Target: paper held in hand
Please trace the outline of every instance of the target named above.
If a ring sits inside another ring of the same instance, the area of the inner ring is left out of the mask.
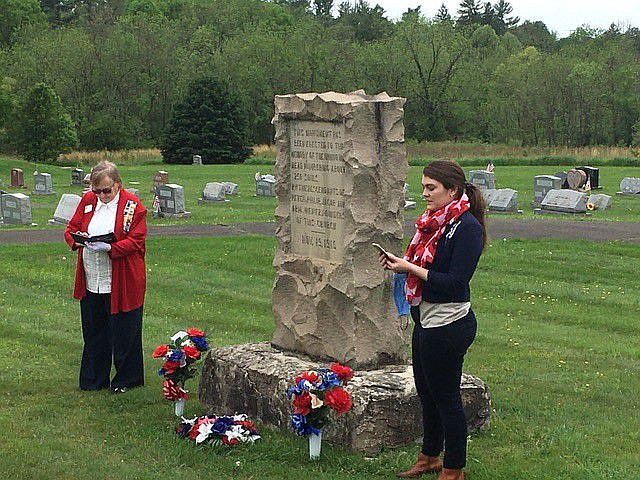
[[[389,253],[380,245],[376,243],[372,243],[372,244],[375,248],[379,250],[379,252],[383,254],[388,258],[389,258]]]

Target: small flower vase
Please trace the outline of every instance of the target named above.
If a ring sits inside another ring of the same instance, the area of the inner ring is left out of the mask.
[[[186,399],[184,398],[180,398],[174,402],[175,406],[175,415],[179,417],[181,417],[182,416],[184,412],[184,408],[186,403]]]
[[[309,440],[309,455],[311,460],[315,460],[319,459],[321,450],[321,445],[322,431],[320,430],[318,434],[311,433],[308,438]]]

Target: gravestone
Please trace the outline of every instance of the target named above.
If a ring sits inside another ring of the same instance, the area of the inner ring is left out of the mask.
[[[635,195],[640,194],[640,178],[630,177],[624,177],[620,184],[620,194],[631,195]]]
[[[612,203],[612,197],[608,195],[604,194],[591,194],[588,198],[587,203],[587,207],[592,206],[592,210],[604,210],[610,208]]]
[[[551,175],[538,175],[534,177],[534,206],[539,206],[542,201],[548,192],[553,189],[562,189],[563,181],[560,177],[555,176]]]
[[[567,180],[567,173],[566,171],[562,171],[554,174],[553,176],[560,178],[562,182],[562,187],[560,188],[569,188],[569,186]]]
[[[238,191],[238,184],[236,184],[232,182],[223,182],[225,193],[227,195],[237,195]]]
[[[485,170],[471,170],[469,174],[470,183],[472,183],[482,189],[495,189],[495,173]]]
[[[486,189],[482,188],[484,189],[480,189],[480,191],[486,206],[488,208],[497,191],[496,189]]]
[[[599,169],[595,167],[587,166],[577,166],[576,169],[585,172],[589,179],[590,189],[600,189],[599,180]]]
[[[32,194],[39,195],[51,195],[56,193],[53,191],[52,176],[48,173],[42,173],[34,172],[34,189]]]
[[[506,188],[504,189],[497,189],[490,202],[488,205],[488,210],[495,212],[507,212],[514,213],[518,212],[518,192],[513,189]]]
[[[193,165],[203,165],[202,161],[202,157],[199,155],[193,155],[192,160],[193,158]]]
[[[567,172],[567,183],[570,189],[583,192],[584,191],[590,190],[589,178],[588,174],[581,170],[573,168]]]
[[[157,194],[159,206],[159,217],[180,218],[187,218],[190,216],[190,212],[185,212],[185,204],[184,189],[182,186],[175,184],[160,184],[157,188]]]
[[[133,195],[139,198],[139,189],[131,187],[124,189]]]
[[[541,203],[541,209],[543,211],[538,213],[550,212],[569,213],[586,213],[587,195],[586,193],[568,189],[555,189],[549,191]]]
[[[256,180],[256,196],[267,196],[271,197],[275,196],[275,190],[276,182],[275,178],[271,175],[264,175],[260,177],[260,179]]]
[[[83,186],[84,170],[79,168],[74,168],[71,172],[71,186]]]
[[[323,429],[323,438],[361,451],[374,452],[414,441],[421,433],[420,408],[407,355],[408,347],[401,331],[394,303],[391,275],[379,266],[377,250],[370,244],[375,241],[394,253],[401,253],[403,236],[403,187],[408,169],[404,144],[403,109],[404,99],[381,94],[371,97],[360,91],[347,94],[328,92],[277,96],[275,101],[276,185],[278,204],[276,210],[278,246],[273,263],[277,273],[271,296],[276,326],[271,343],[253,344],[212,349],[205,360],[199,394],[201,402],[212,411],[243,411],[262,422],[287,429],[292,408],[285,392],[296,374],[305,369],[324,368],[334,360],[356,368],[356,378],[350,383],[354,401],[354,408],[340,420]],[[490,404],[486,387],[480,379],[470,398],[465,395],[464,406],[473,410],[467,418],[480,419],[471,429],[487,426]],[[256,396],[258,390],[271,394]]]
[[[221,202],[225,201],[225,197],[226,191],[224,183],[215,182],[211,182],[206,184],[204,188],[202,193],[202,197],[198,200],[198,204],[210,202]]]
[[[54,213],[53,218],[48,221],[49,224],[67,225],[67,224],[73,216],[81,200],[80,196],[73,194],[63,194]]]
[[[24,179],[24,174],[22,169],[16,168],[12,168],[10,175],[10,186],[14,188],[25,188]]]
[[[82,181],[82,185],[85,187],[89,187],[91,183],[91,174],[89,173],[85,175]]]
[[[161,185],[166,185],[168,182],[168,172],[162,170],[155,173],[153,179],[153,187],[151,191],[153,193],[158,194],[158,187]]]
[[[32,212],[30,199],[27,195],[20,193],[9,193],[0,195],[0,210],[2,213],[2,219],[5,224],[24,225],[30,225],[32,222]]]

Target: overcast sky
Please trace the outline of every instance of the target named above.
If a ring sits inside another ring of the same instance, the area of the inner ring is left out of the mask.
[[[640,0],[513,0],[509,3],[513,6],[513,15],[518,16],[522,20],[542,20],[550,30],[555,31],[560,38],[568,35],[576,28],[582,25],[587,24],[593,27],[608,28],[611,23],[618,23],[640,27]],[[368,0],[369,5],[378,4],[384,8],[388,18],[396,19],[410,7],[422,6],[422,12],[428,17],[432,17],[442,3],[446,5],[452,15],[456,15],[460,2],[459,0]],[[496,0],[490,2],[496,4]]]

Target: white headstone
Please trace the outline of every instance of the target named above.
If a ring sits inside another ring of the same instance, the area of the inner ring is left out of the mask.
[[[232,182],[223,182],[224,187],[225,191],[225,194],[230,195],[236,195],[238,192],[238,185]]]
[[[202,165],[202,157],[199,155],[193,155],[193,164],[196,165]]]
[[[588,197],[588,202],[586,203],[593,205],[595,210],[604,210],[610,208],[612,203],[612,197],[608,195],[604,194],[593,194]]]
[[[497,191],[496,189],[480,189],[483,198],[487,207],[488,208]]]
[[[541,208],[545,210],[568,213],[586,213],[587,195],[586,193],[568,189],[555,189],[549,191],[541,203]]]
[[[488,206],[489,210],[500,212],[518,212],[518,192],[513,189],[505,188],[507,189],[500,189],[496,190]]]
[[[207,183],[203,190],[202,195],[202,199],[205,201],[224,201],[226,192],[225,187],[223,183],[215,182]]]
[[[0,195],[0,210],[1,210],[4,223],[8,224],[29,225],[32,223],[32,214],[30,198],[26,195],[21,193],[14,193],[12,194],[4,194]]]
[[[81,200],[80,196],[73,194],[63,194],[54,213],[53,218],[53,222],[66,225],[70,220],[75,212],[76,209]]]
[[[471,170],[469,176],[470,182],[482,189],[495,189],[495,173],[484,170]]]
[[[624,177],[620,184],[620,189],[622,193],[629,194],[640,194],[640,178],[630,177]]]

